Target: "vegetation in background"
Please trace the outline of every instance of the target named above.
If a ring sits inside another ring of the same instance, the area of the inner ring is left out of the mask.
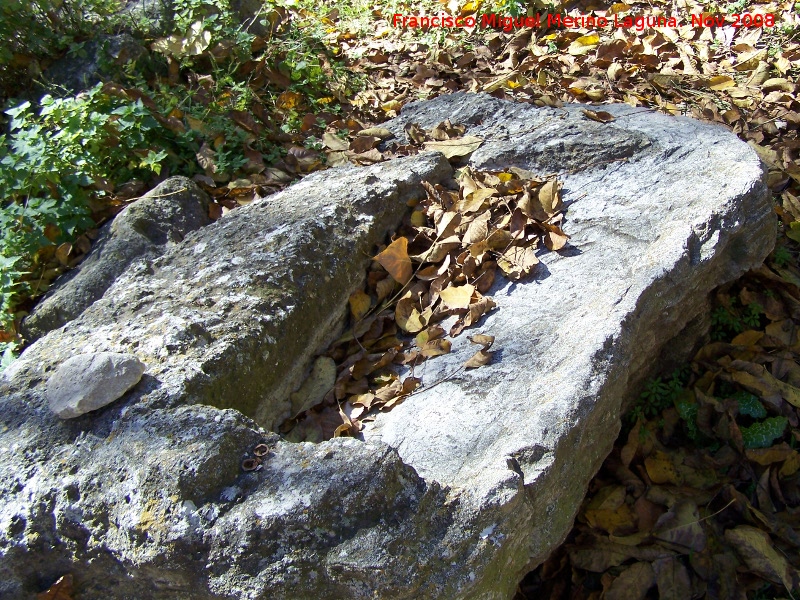
[[[98,86],[82,95],[62,99],[44,96],[36,109],[27,101],[5,111],[9,118],[8,135],[0,135],[0,195],[4,200],[0,208],[0,283],[0,307],[0,327],[7,328],[13,319],[9,309],[13,307],[17,295],[35,296],[40,294],[36,279],[50,257],[46,250],[75,240],[78,235],[94,226],[88,201],[90,196],[104,197],[114,178],[122,181],[159,173],[168,153],[157,149],[162,138],[161,127],[140,101],[132,102],[109,97]]]
[[[7,365],[19,343],[16,333],[17,309],[44,293],[56,275],[75,264],[88,249],[86,234],[143,190],[170,174],[196,175],[219,202],[217,214],[288,184],[298,176],[324,166],[324,157],[311,157],[298,151],[314,128],[326,125],[325,120],[302,121],[307,111],[335,113],[357,83],[322,39],[326,29],[307,10],[266,3],[262,13],[243,23],[226,1],[177,0],[169,21],[175,30],[167,36],[141,39],[145,51],[125,64],[111,64],[100,45],[100,70],[115,78],[77,94],[65,95],[62,88],[50,87],[48,93],[39,93],[26,77],[1,81],[5,95],[28,95],[28,100],[10,100],[4,111],[5,131],[0,137],[0,228],[0,354]],[[42,2],[9,2],[0,9],[0,30],[12,42],[0,50],[0,64],[10,74],[17,68],[39,80],[42,66],[65,54],[84,55],[89,36],[127,31],[144,35],[151,25],[144,16],[122,15],[112,0],[54,0]],[[280,162],[294,151],[288,164]]]
[[[0,67],[4,67],[24,64],[32,57],[44,58],[57,55],[77,40],[90,37],[118,12],[119,4],[117,0],[4,0],[0,8],[0,35],[4,41],[0,49]]]

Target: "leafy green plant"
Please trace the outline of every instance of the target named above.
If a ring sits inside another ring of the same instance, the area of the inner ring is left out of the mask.
[[[674,405],[676,401],[684,390],[691,373],[688,365],[684,365],[674,371],[666,382],[660,377],[648,381],[634,406],[628,415],[629,421],[634,422],[640,418],[646,419],[656,417],[664,410]]]
[[[79,53],[82,42],[101,31],[107,32],[113,29],[118,18],[119,0],[3,0],[0,4],[0,38],[3,42],[0,46],[0,103],[3,103],[27,87],[41,72],[40,60],[55,58],[71,47]]]
[[[39,258],[41,248],[71,240],[93,225],[88,204],[89,197],[102,197],[103,190],[136,177],[145,179],[158,172],[169,155],[163,148],[163,129],[140,101],[130,101],[105,95],[99,85],[86,93],[67,98],[42,97],[38,108],[26,101],[6,110],[9,120],[8,135],[0,135],[0,299],[0,328],[6,328],[11,323],[15,296],[24,291],[31,296],[38,292],[30,287],[30,281],[44,265]]]
[[[754,419],[760,419],[766,417],[767,412],[763,405],[756,396],[747,392],[741,390],[730,396],[737,401],[739,414],[750,417]]]
[[[700,433],[697,425],[698,405],[691,395],[692,394],[682,394],[675,400],[675,407],[679,416],[684,422],[687,434],[690,439],[696,442],[700,441]]]
[[[761,317],[764,311],[762,307],[757,303],[751,303],[742,309],[737,306],[738,302],[736,298],[732,298],[730,302],[730,307],[720,306],[715,309],[711,315],[712,326],[711,331],[711,336],[712,340],[717,341],[729,340],[736,336],[747,328],[758,328],[761,324]]]
[[[778,246],[774,251],[772,255],[772,259],[775,265],[779,267],[783,267],[790,263],[792,256],[788,249],[784,246]]]
[[[55,55],[67,48],[78,39],[96,33],[97,25],[106,21],[118,11],[119,4],[118,0],[4,0],[0,5],[0,34],[4,42],[0,47],[0,66],[10,63],[15,53],[42,57]]]
[[[746,8],[749,4],[749,0],[737,0],[727,5],[726,10],[727,13],[732,14],[736,13],[736,14],[744,12]]]

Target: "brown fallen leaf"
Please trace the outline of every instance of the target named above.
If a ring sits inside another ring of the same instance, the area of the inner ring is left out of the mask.
[[[621,573],[610,585],[604,595],[605,600],[631,600],[641,598],[645,598],[649,589],[654,586],[656,582],[654,572],[650,563],[646,562],[636,562]]]
[[[539,262],[534,249],[530,247],[512,247],[497,258],[497,264],[507,277],[513,280],[518,280],[528,275]]]
[[[602,111],[582,110],[581,113],[589,119],[602,123],[607,123],[611,122],[615,120],[614,116],[608,112]]]
[[[340,152],[346,151],[350,148],[350,144],[347,141],[340,138],[334,134],[329,132],[323,133],[322,140],[323,144],[329,149],[333,151]]]
[[[749,568],[755,573],[764,578],[777,583],[782,583],[787,590],[795,590],[800,584],[800,574],[797,569],[793,568],[783,556],[777,552],[769,535],[760,529],[747,525],[740,525],[734,528],[726,530],[724,534],[725,540],[733,546],[736,552]]]
[[[491,211],[488,210],[476,217],[471,221],[462,240],[463,244],[470,245],[485,240],[489,234],[489,222],[491,218]]]
[[[659,600],[683,600],[692,596],[691,578],[688,569],[676,557],[666,557],[655,561],[652,564],[656,579],[656,583],[658,587]]]
[[[466,369],[471,369],[480,367],[489,364],[491,361],[493,356],[493,352],[488,352],[484,350],[480,350],[466,361],[465,365],[464,365]]]
[[[374,257],[398,283],[405,285],[411,279],[413,272],[413,267],[408,252],[408,239],[404,237],[399,237],[380,253]]]
[[[434,340],[430,340],[421,347],[421,355],[427,358],[430,358],[450,353],[451,349],[451,342],[446,339],[438,339]]]
[[[404,331],[410,333],[416,333],[423,329],[427,323],[423,321],[422,315],[414,305],[413,299],[409,298],[404,298],[399,301],[395,309],[395,320],[398,326]]]
[[[349,149],[357,154],[362,154],[376,147],[381,142],[381,138],[374,136],[359,135],[352,140],[350,144]]]
[[[37,594],[37,600],[73,600],[73,576],[70,574],[66,574],[58,579],[50,588],[44,592]]]
[[[489,349],[494,343],[494,336],[483,334],[477,334],[468,338],[472,343],[479,344],[483,346],[479,351],[466,361],[465,365],[465,369],[471,369],[480,367],[490,363],[493,357],[494,352],[490,352]]]

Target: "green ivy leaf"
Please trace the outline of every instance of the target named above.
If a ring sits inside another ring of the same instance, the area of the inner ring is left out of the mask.
[[[783,434],[788,423],[788,418],[782,417],[773,417],[754,424],[749,427],[742,427],[741,430],[744,447],[748,449],[762,448],[766,448],[771,446],[775,440],[779,439]]]
[[[738,404],[739,414],[757,419],[763,418],[767,416],[767,412],[763,405],[755,395],[742,391],[740,391],[733,395],[733,399],[737,400]]]

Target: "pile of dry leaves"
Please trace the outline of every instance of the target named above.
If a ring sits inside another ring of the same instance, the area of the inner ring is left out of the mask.
[[[333,436],[357,434],[377,410],[388,410],[422,385],[436,385],[416,377],[415,369],[422,361],[451,352],[451,342],[447,339],[480,322],[482,316],[497,306],[488,293],[499,270],[508,279],[519,280],[531,274],[539,262],[537,250],[560,250],[569,239],[560,226],[564,218],[559,182],[516,168],[500,172],[477,172],[467,167],[459,169],[450,189],[424,182],[426,198],[417,202],[394,239],[377,253],[367,274],[365,289],[354,292],[349,300],[351,326],[323,355],[329,360],[317,360],[316,377],[323,382],[327,365],[331,384],[321,403],[304,409],[281,428],[290,440],[319,441]],[[474,151],[483,140],[463,135],[464,127],[445,122],[427,132],[412,124],[407,129],[412,148],[438,149],[454,161]],[[478,333],[469,339],[482,347],[462,368],[477,368],[490,362],[493,336]],[[442,326],[447,318],[449,331]]]

